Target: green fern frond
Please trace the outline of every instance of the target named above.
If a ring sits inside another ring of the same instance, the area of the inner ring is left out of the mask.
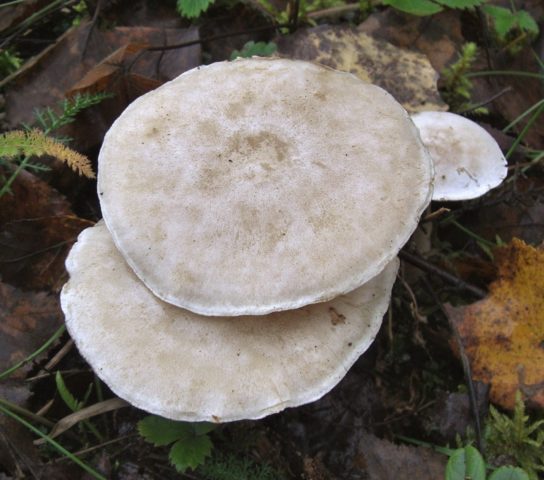
[[[60,104],[61,110],[59,115],[49,107],[42,110],[35,110],[34,114],[38,125],[46,135],[57,129],[74,121],[77,114],[91,106],[95,105],[107,98],[111,98],[112,94],[102,93],[87,93],[83,94],[79,94],[71,98],[63,100]]]
[[[33,129],[34,130],[24,131],[20,130],[8,132],[0,135],[0,157],[12,159],[22,155],[27,156],[36,156],[49,155],[54,157],[65,163],[74,171],[88,178],[94,178],[95,176],[88,158],[81,154],[71,149],[53,138],[49,137],[39,130]]]

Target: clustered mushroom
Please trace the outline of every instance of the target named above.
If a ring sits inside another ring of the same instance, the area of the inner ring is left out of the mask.
[[[214,64],[189,71],[131,104],[108,131],[99,158],[98,189],[104,220],[81,233],[66,262],[70,278],[60,296],[68,329],[83,356],[116,394],[144,410],[177,420],[222,422],[257,418],[318,399],[336,385],[375,337],[386,309],[398,266],[397,253],[413,232],[433,193],[433,163],[409,114],[386,92],[351,75],[303,61],[253,58]]]

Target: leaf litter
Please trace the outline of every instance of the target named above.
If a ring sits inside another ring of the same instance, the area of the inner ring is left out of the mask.
[[[449,311],[458,328],[466,353],[470,360],[474,377],[491,385],[490,396],[493,402],[507,409],[514,409],[516,391],[520,390],[531,405],[544,407],[544,272],[544,249],[530,246],[514,238],[510,244],[495,251],[498,270],[497,279],[491,284],[488,297],[481,301],[465,307],[450,307]]]
[[[260,421],[223,426],[213,433],[214,448],[223,454],[270,462],[292,478],[322,479],[443,478],[446,457],[425,448],[394,444],[397,433],[449,442],[470,425],[470,408],[466,394],[454,393],[461,380],[459,365],[452,359],[446,341],[446,327],[434,323],[433,304],[424,298],[420,275],[409,286],[414,295],[398,290],[375,346],[359,361],[333,392],[314,404]],[[8,126],[19,129],[21,121],[32,122],[34,107],[54,106],[61,98],[83,92],[113,92],[116,96],[84,112],[60,134],[72,137],[77,150],[94,158],[104,132],[129,102],[182,72],[202,63],[203,52],[207,61],[225,59],[248,41],[271,41],[273,33],[265,28],[274,20],[253,4],[213,9],[192,26],[176,17],[173,8],[153,7],[139,1],[129,7],[118,1],[108,5],[102,17],[118,26],[95,25],[91,34],[88,22],[68,30],[5,84]],[[67,277],[63,264],[66,253],[80,231],[99,218],[93,185],[68,175],[59,180],[59,169],[48,175],[23,172],[12,186],[12,194],[0,198],[0,302],[0,368],[7,368],[30,354],[54,333],[62,321],[55,295]],[[390,91],[411,111],[447,108],[436,88],[440,70],[455,61],[461,47],[466,41],[466,16],[452,9],[429,18],[411,17],[390,9],[378,9],[357,27],[326,25],[298,28],[295,33],[275,38],[281,55],[322,62],[380,84]],[[529,314],[538,300],[537,269],[526,265],[541,258],[541,250],[514,242],[495,257],[499,278],[491,286],[488,299],[455,311],[468,319],[459,327],[477,379],[490,384],[492,401],[507,408],[516,389],[521,390],[532,405],[542,407],[542,376],[538,369],[541,348],[529,327],[539,328]],[[96,384],[86,407],[76,412],[62,410],[57,401],[46,415],[55,436],[75,449],[89,445],[69,437],[76,427],[86,440],[82,422],[89,421],[107,435],[105,443],[129,436],[117,451],[91,444],[88,462],[119,478],[169,478],[167,451],[159,461],[155,450],[134,436],[140,414],[117,399]],[[65,463],[44,466],[23,427],[0,416],[0,475],[39,471],[52,478],[81,478],[80,470]],[[34,410],[47,398],[50,403],[56,395],[48,380],[23,384],[31,369],[37,366],[48,351],[0,383],[0,398]],[[514,90],[521,106],[508,97],[492,105],[492,111],[510,121],[542,94],[538,87],[521,80]],[[531,227],[515,215],[520,212],[539,223],[539,200],[523,210],[518,204],[508,222],[515,225],[510,232],[538,244],[541,231]],[[475,80],[477,98],[485,100],[512,81],[506,78],[496,82]],[[472,265],[469,281],[486,283],[495,270],[490,258],[478,257],[487,273]],[[82,399],[90,382],[77,373],[69,381],[75,398]],[[486,331],[489,337],[480,337],[475,325],[490,317],[483,307],[487,300],[496,316]],[[66,371],[85,363],[72,351],[57,366]],[[261,26],[260,32],[197,43],[202,39]],[[160,52],[147,52],[148,45],[166,45],[194,41],[192,46]],[[0,25],[16,25],[23,9],[19,7]],[[493,205],[483,235],[493,239]],[[541,145],[538,128],[526,138],[531,145]],[[531,60],[520,56],[519,68],[534,68]],[[506,369],[515,344],[521,353]],[[494,360],[480,366],[482,351]],[[442,298],[453,293],[438,282]],[[521,326],[511,322],[519,316],[527,322]],[[506,57],[498,60],[506,68],[512,66]],[[497,325],[510,325],[500,336]],[[439,248],[434,243],[424,261]],[[496,204],[506,207],[500,193]],[[485,394],[479,407],[486,410]],[[18,441],[17,428],[26,439]],[[111,462],[105,451],[114,452]],[[469,206],[479,213],[479,204]],[[120,466],[114,473],[113,460]]]

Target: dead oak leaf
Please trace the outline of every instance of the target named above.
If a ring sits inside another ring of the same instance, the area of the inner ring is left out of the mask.
[[[49,289],[57,291],[67,279],[64,264],[65,258],[72,244],[76,239],[80,231],[94,223],[74,215],[65,197],[41,179],[28,172],[22,171],[12,184],[11,193],[0,197],[0,275],[5,282],[28,289],[42,290]]]
[[[446,110],[447,106],[440,98],[436,85],[438,74],[433,68],[425,55],[405,49],[399,48],[383,40],[376,39],[365,33],[349,28],[323,25],[310,29],[301,29],[292,35],[283,37],[278,40],[278,50],[280,54],[292,58],[317,62],[335,69],[353,73],[364,81],[373,83],[385,89],[410,112],[429,110]]]
[[[355,464],[367,473],[367,478],[374,480],[385,480],[411,478],[421,480],[433,480],[442,478],[446,463],[446,457],[435,452],[428,448],[403,445],[396,445],[386,440],[378,438],[371,434],[363,433],[355,460]]]
[[[511,243],[496,251],[498,278],[490,287],[490,293],[485,299],[466,307],[448,308],[450,316],[457,326],[466,353],[471,363],[473,377],[491,385],[490,397],[493,402],[509,410],[514,407],[516,389],[520,389],[532,404],[544,407],[544,249],[530,246],[517,239],[513,239]]]

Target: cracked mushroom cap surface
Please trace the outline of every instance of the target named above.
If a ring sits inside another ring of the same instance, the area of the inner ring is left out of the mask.
[[[467,200],[479,197],[501,184],[507,174],[507,162],[499,146],[490,134],[483,128],[476,123],[462,116],[448,112],[423,112],[412,115],[412,119],[418,128],[423,142],[428,149],[433,159],[435,171],[435,180],[432,200],[445,201]]]
[[[354,362],[369,346],[376,335],[387,307],[398,267],[397,259],[389,263],[379,275],[363,286],[330,302],[312,305],[291,311],[273,313],[265,316],[205,317],[165,303],[152,294],[130,269],[116,248],[105,225],[101,223],[82,232],[66,260],[70,279],[61,293],[61,304],[66,317],[67,327],[79,350],[102,380],[118,395],[134,405],[149,412],[177,420],[225,422],[243,419],[255,419],[320,398],[342,379]]]
[[[120,251],[141,280],[161,299],[199,314],[228,316],[259,315],[325,301],[352,290],[374,277],[393,259],[414,230],[425,206],[429,203],[432,187],[432,162],[408,114],[387,92],[345,73],[303,61],[253,58],[212,64],[194,69],[134,101],[107,132],[99,157],[98,190],[104,219]]]

